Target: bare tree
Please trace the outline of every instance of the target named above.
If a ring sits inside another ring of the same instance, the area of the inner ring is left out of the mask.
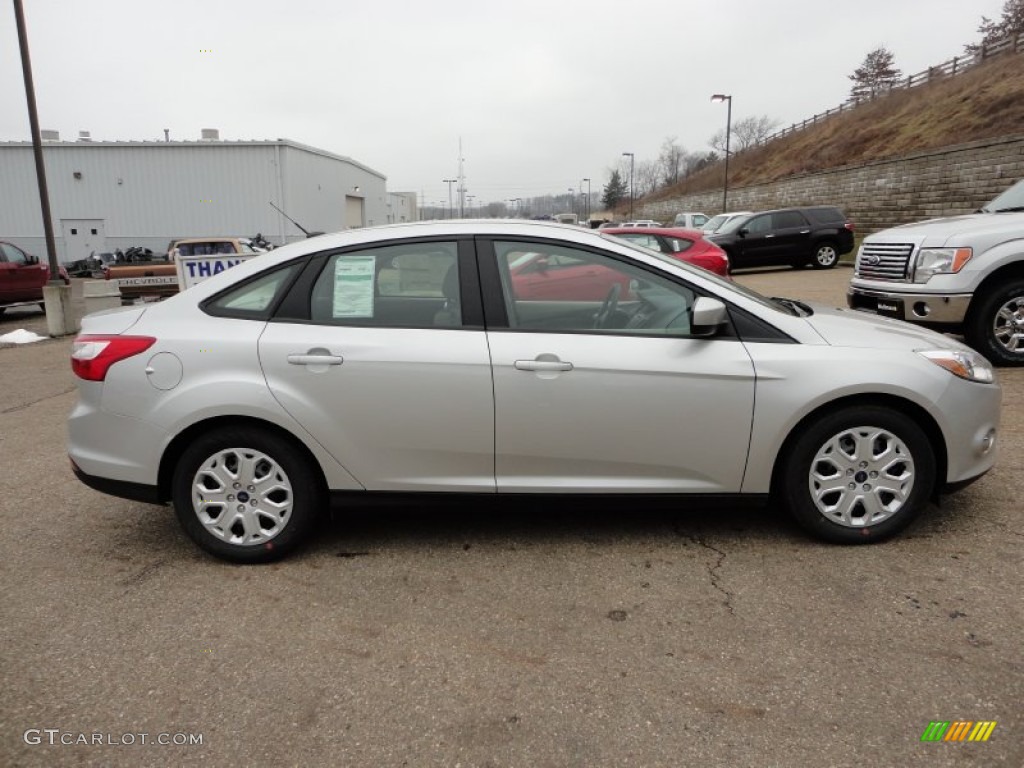
[[[979,43],[965,46],[966,52],[973,55],[981,52],[982,48],[1006,37],[1024,32],[1024,0],[1006,0],[1003,7],[1001,19],[994,21],[982,15],[982,21],[978,28],[978,32],[983,36]]]
[[[881,93],[887,92],[902,76],[901,71],[895,67],[894,54],[884,46],[880,46],[868,53],[860,66],[847,78],[854,82],[851,91],[851,97],[856,100],[869,99]]]
[[[636,189],[635,197],[641,197],[650,194],[658,189],[661,177],[661,167],[659,161],[647,160],[643,160],[636,163],[634,181]]]
[[[747,117],[733,123],[731,129],[730,152],[741,151],[762,142],[779,125],[779,121],[765,115]],[[714,134],[709,141],[709,145],[717,152],[724,154],[726,146],[726,131],[722,129]]]
[[[669,186],[678,182],[683,170],[687,154],[685,150],[677,143],[676,137],[668,137],[663,142],[658,160],[662,181],[665,186]]]
[[[766,116],[744,118],[734,125],[732,143],[739,150],[743,150],[763,141],[779,125],[779,121]]]

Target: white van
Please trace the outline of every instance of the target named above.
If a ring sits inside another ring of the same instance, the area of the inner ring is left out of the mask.
[[[674,227],[678,227],[694,229],[702,229],[705,222],[707,222],[709,217],[702,213],[692,212],[677,213],[672,223]]]

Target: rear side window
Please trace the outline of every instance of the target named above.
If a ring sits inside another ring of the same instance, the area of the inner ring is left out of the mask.
[[[221,294],[205,305],[203,309],[214,316],[234,317],[250,319],[266,319],[278,299],[297,271],[300,265],[296,263],[272,271],[249,280],[244,283]]]
[[[846,215],[839,209],[835,207],[816,207],[807,209],[807,213],[815,223],[823,223],[846,222]]]
[[[461,302],[456,243],[430,241],[335,254],[330,257],[313,287],[310,306],[311,321],[320,324],[420,328],[457,327],[462,325]]]
[[[797,228],[806,226],[807,222],[799,211],[781,211],[773,214],[773,225],[775,229],[782,229]]]

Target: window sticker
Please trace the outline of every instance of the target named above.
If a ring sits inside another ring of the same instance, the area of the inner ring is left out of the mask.
[[[374,282],[376,256],[340,257],[335,262],[334,279],[333,318],[372,318],[374,313]]]

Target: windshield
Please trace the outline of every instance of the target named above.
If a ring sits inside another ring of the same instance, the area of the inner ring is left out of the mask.
[[[703,231],[714,232],[730,217],[724,214],[720,214],[709,219],[703,226]]]
[[[734,232],[749,220],[750,216],[748,215],[741,215],[733,218],[728,221],[717,230],[715,234],[725,234]]]
[[[980,209],[983,212],[993,213],[1015,211],[1020,211],[1024,210],[1024,180],[1019,181]]]
[[[770,299],[753,290],[733,281],[729,281],[710,271],[675,258],[669,255],[637,244],[627,239],[602,233],[603,238],[614,239],[616,243],[640,252],[646,255],[656,257],[658,260],[684,270],[698,273],[701,277],[714,283],[725,290],[737,293],[767,308],[787,314],[800,316],[802,312],[796,310],[784,300]]]

